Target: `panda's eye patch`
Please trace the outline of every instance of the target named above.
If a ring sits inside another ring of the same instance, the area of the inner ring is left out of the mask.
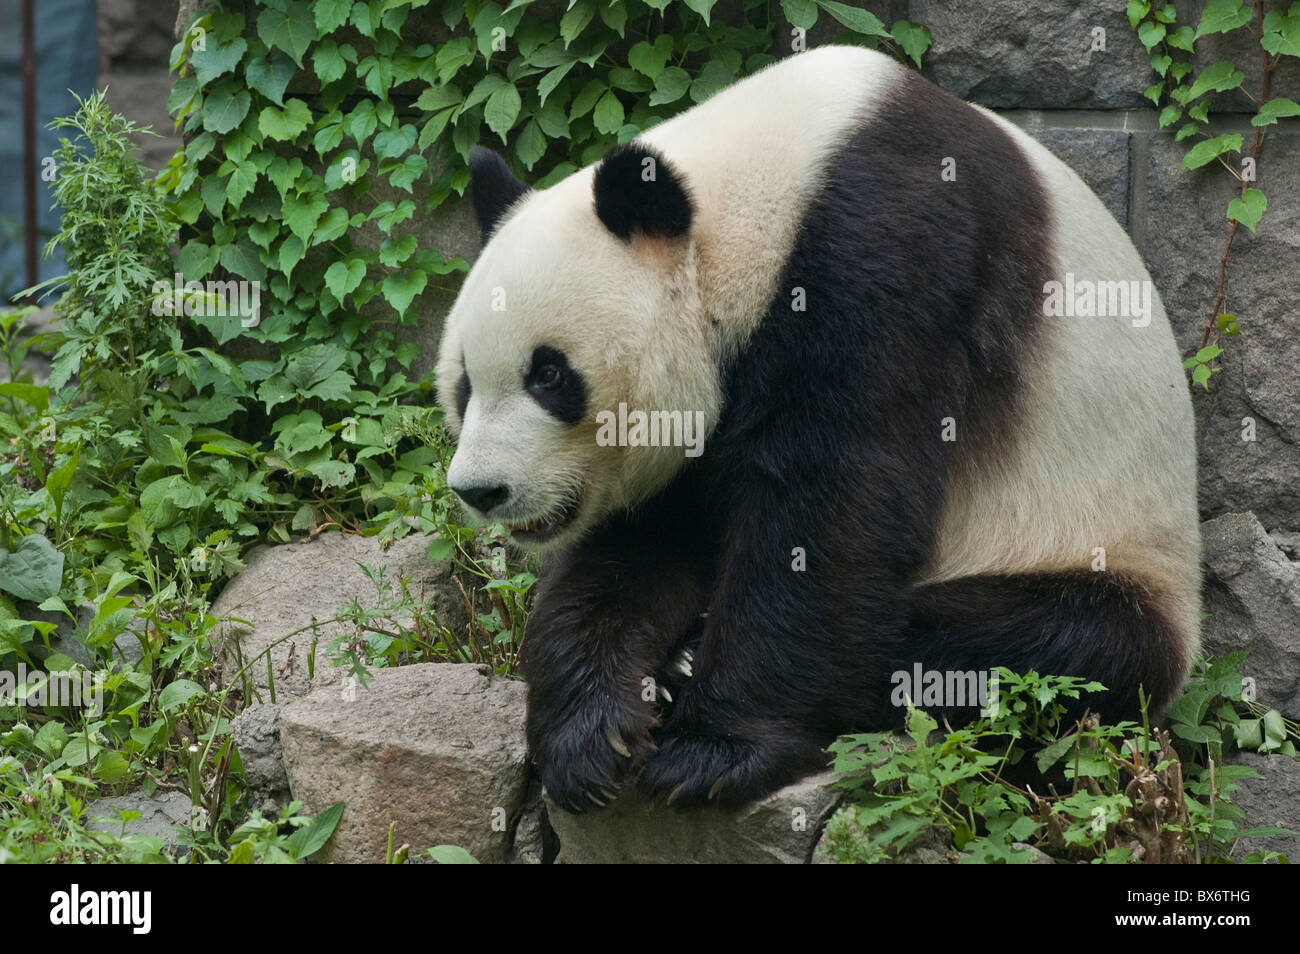
[[[525,387],[535,400],[551,415],[566,423],[576,423],[586,415],[587,392],[583,376],[571,366],[564,352],[551,346],[540,346],[533,352],[530,367],[525,377]]]

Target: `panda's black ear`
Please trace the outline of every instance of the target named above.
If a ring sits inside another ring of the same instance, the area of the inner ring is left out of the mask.
[[[594,180],[595,209],[598,217],[611,233],[626,242],[636,230],[652,236],[677,237],[688,233],[693,213],[692,201],[683,179],[662,156],[640,144],[631,143],[609,152],[596,169]]]
[[[468,163],[471,176],[471,194],[483,241],[487,241],[507,209],[528,191],[528,187],[517,179],[503,158],[492,150],[476,145],[469,150]]]

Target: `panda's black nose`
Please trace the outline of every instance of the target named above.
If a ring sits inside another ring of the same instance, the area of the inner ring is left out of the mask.
[[[509,496],[509,488],[505,485],[477,485],[466,487],[455,487],[451,488],[461,499],[477,510],[485,514],[505,501]]]

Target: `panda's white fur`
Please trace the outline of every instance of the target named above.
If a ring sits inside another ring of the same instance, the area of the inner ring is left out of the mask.
[[[827,47],[781,61],[638,137],[633,145],[669,165],[692,200],[689,231],[649,228],[621,236],[596,212],[597,166],[585,168],[545,191],[524,193],[493,216],[492,234],[448,315],[437,369],[439,397],[458,447],[447,477],[452,487],[500,486],[510,494],[485,516],[520,529],[521,543],[561,554],[549,588],[531,624],[530,741],[549,788],[578,804],[594,785],[618,786],[621,762],[601,760],[583,734],[598,726],[618,754],[631,747],[649,793],[713,797],[725,781],[737,796],[754,796],[814,762],[816,732],[757,714],[715,716],[700,699],[759,699],[772,686],[771,674],[726,677],[726,652],[736,653],[738,635],[710,636],[729,624],[719,613],[768,599],[762,584],[725,564],[760,524],[715,528],[727,556],[690,554],[679,527],[655,529],[661,492],[679,485],[685,462],[681,448],[600,447],[594,413],[620,407],[703,412],[706,449],[725,412],[726,371],[756,337],[801,240],[808,210],[826,198],[833,161],[885,111],[904,116],[920,80],[884,55],[852,47]],[[1156,294],[1149,323],[1139,327],[1125,317],[1060,318],[1043,315],[1043,297],[1025,301],[1019,321],[1034,332],[1015,372],[1017,396],[991,436],[951,450],[927,559],[906,578],[920,600],[909,610],[924,633],[965,617],[951,608],[989,579],[989,604],[1004,622],[1025,610],[1008,595],[1010,582],[1083,574],[1082,590],[1064,589],[1085,608],[1088,570],[1119,580],[1113,610],[1167,630],[1167,647],[1097,649],[1143,661],[1115,661],[1116,672],[1167,670],[1160,677],[1164,702],[1199,647],[1199,544],[1191,405],[1168,319]],[[1015,148],[1046,208],[1023,228],[1041,231],[1051,280],[1150,281],[1125,232],[1075,173],[1018,127],[978,110]],[[678,703],[670,720],[690,727],[686,738],[659,738],[660,754],[646,757],[654,719],[632,711],[642,668],[664,665],[665,644],[680,640],[699,608],[707,608],[695,679],[715,686]],[[586,380],[585,415],[563,422],[539,404],[524,384],[536,350],[558,348]],[[841,606],[798,617],[793,589],[772,598],[772,613],[748,621],[755,654],[778,654],[787,626],[820,628]],[[852,685],[830,683],[846,661],[819,658],[801,677],[836,699],[852,697]],[[861,576],[878,603],[891,588],[868,558],[857,570],[824,564],[820,579]],[[599,575],[620,564],[623,549],[643,551],[641,569],[623,568],[609,583],[634,589],[608,610]],[[541,537],[527,531],[563,515],[572,520]],[[913,214],[897,196],[889,196],[883,215]],[[583,696],[604,700],[610,712],[577,710]],[[797,686],[774,697],[793,709],[803,704]],[[656,604],[643,627],[636,602]],[[460,387],[469,388],[463,415],[457,410]],[[632,640],[614,653],[617,632]]]
[[[1110,571],[1126,571],[1157,583],[1187,638],[1189,657],[1199,650],[1199,540],[1193,412],[1169,322],[1159,295],[1153,293],[1150,324],[1123,318],[1040,318],[1054,324],[1026,381],[1026,399],[1016,423],[1020,439],[1006,442],[1007,455],[986,457],[950,482],[934,559],[921,578],[934,581],[980,574],[1103,565]],[[1123,229],[1073,170],[1020,128],[985,110],[1019,145],[1046,186],[1054,222],[1055,280],[1064,282],[1067,273],[1092,281],[1116,279],[1151,282],[1144,264]]]

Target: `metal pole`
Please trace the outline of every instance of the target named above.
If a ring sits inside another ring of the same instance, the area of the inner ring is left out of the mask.
[[[21,0],[22,57],[22,109],[23,115],[25,238],[27,288],[34,285],[39,281],[38,260],[38,224],[37,201],[38,166],[36,128],[36,61],[34,0]]]

